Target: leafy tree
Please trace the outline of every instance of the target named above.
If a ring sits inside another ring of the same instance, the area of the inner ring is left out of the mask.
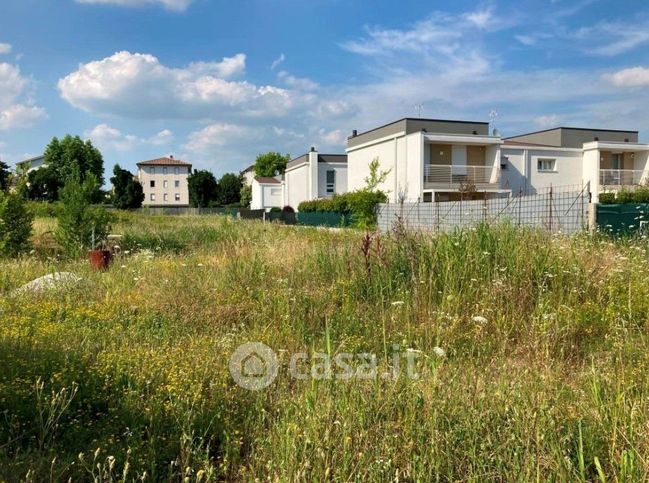
[[[287,163],[290,159],[290,155],[288,154],[283,155],[277,152],[270,152],[258,155],[255,161],[254,168],[255,174],[256,176],[273,177],[279,174],[283,174],[285,171]]]
[[[61,180],[65,180],[78,173],[80,182],[82,182],[88,177],[93,177],[97,182],[97,188],[92,200],[94,202],[100,201],[101,197],[100,189],[104,181],[103,174],[104,176],[103,158],[101,152],[93,146],[90,140],[84,141],[78,136],[67,135],[61,140],[54,137],[46,148],[44,155],[46,167],[54,172],[57,177]]]
[[[135,178],[131,172],[122,168],[117,164],[112,171],[114,175],[110,180],[113,186],[113,205],[119,209],[133,209],[140,208],[145,197],[142,186]]]
[[[217,181],[211,172],[204,170],[195,170],[188,178],[189,202],[192,207],[205,207],[209,206],[210,202],[217,199],[218,187]]]
[[[62,179],[53,167],[49,166],[44,166],[29,173],[27,178],[28,182],[26,183],[28,199],[51,202],[58,200],[58,193],[63,184]]]
[[[26,201],[22,195],[18,193],[12,193],[4,194],[0,191],[0,255],[9,257],[13,257],[27,251],[31,248],[30,239],[32,231],[33,215],[28,209]]]
[[[249,185],[245,184],[241,187],[240,194],[240,206],[246,208],[250,207],[250,206],[252,199],[252,187]]]
[[[10,183],[10,172],[9,167],[5,162],[0,161],[0,191],[4,191],[8,190]]]
[[[60,200],[62,204],[58,217],[58,226],[55,232],[55,238],[69,256],[78,256],[86,250],[94,249],[106,239],[112,217],[104,208],[91,205],[98,189],[98,181],[92,176],[88,176],[81,182],[80,175],[75,169],[60,191]]]
[[[220,205],[227,205],[236,204],[240,203],[242,183],[241,177],[233,173],[227,173],[222,176],[218,182],[218,194],[217,198]]]

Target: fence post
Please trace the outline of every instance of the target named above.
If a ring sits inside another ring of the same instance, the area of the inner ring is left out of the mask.
[[[550,185],[549,194],[549,231],[552,232],[553,226],[553,214],[552,210],[553,194],[553,190],[552,185]]]
[[[518,225],[520,228],[521,223],[521,219],[522,201],[523,192],[522,187],[520,189],[519,187],[518,206]]]
[[[488,222],[488,215],[487,217],[488,209],[488,202],[487,197],[485,192],[485,196],[483,202],[483,223],[487,224]]]

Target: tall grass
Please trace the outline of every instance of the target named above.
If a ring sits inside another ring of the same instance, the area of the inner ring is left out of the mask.
[[[504,225],[435,236],[411,235],[398,231],[389,236],[269,225],[212,217],[152,217],[127,215],[113,229],[131,243],[106,273],[92,273],[85,262],[34,257],[1,262],[0,283],[0,479],[121,481],[142,478],[153,480],[345,480],[472,481],[499,480],[640,481],[649,477],[649,403],[647,319],[649,300],[647,244],[641,240],[619,242],[587,237],[564,238]],[[294,380],[286,370],[292,353],[375,353],[381,371],[390,369],[393,347],[416,352],[418,379]],[[282,367],[274,384],[260,392],[249,392],[235,385],[228,371],[229,356],[240,343],[261,340],[277,352]],[[54,270],[74,271],[84,277],[80,287],[38,295],[15,295],[14,290],[29,280]]]

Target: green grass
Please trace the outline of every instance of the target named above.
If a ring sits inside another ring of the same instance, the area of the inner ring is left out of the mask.
[[[501,226],[432,237],[395,233],[388,237],[351,230],[324,230],[235,221],[222,217],[158,217],[122,215],[112,231],[123,234],[122,254],[106,273],[92,273],[84,260],[60,260],[38,250],[27,259],[0,261],[0,480],[73,481],[163,480],[438,481],[514,480],[519,481],[641,481],[649,478],[649,343],[647,336],[649,301],[647,241],[582,237],[566,238]],[[416,352],[418,379],[294,380],[287,372],[292,353],[375,353],[381,373],[391,368],[393,347]],[[278,378],[265,391],[249,392],[235,385],[228,371],[228,359],[238,344],[261,341],[277,351],[281,366]],[[13,294],[25,282],[55,270],[73,271],[85,278],[78,288],[35,296]],[[37,238],[52,228],[50,219],[37,221]]]

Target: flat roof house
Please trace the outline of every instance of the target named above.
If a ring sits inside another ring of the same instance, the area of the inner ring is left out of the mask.
[[[45,159],[44,155],[40,155],[35,157],[24,160],[20,162],[16,163],[15,172],[20,176],[25,175],[32,171],[40,168],[45,165]]]
[[[192,164],[176,159],[172,156],[137,162],[138,169],[137,177],[143,188],[145,196],[143,203],[146,206],[189,206],[189,195],[187,178],[191,172]]]
[[[498,133],[489,134],[489,122],[409,118],[404,118],[360,134],[355,131],[347,140],[348,170],[348,190],[362,189],[369,172],[369,165],[373,159],[378,158],[381,171],[389,171],[387,178],[379,188],[387,193],[390,202],[447,201],[459,199],[468,186],[475,188],[472,198],[484,198],[507,195],[510,191],[499,184],[500,166],[500,147],[503,141]]]
[[[252,198],[251,209],[269,209],[273,207],[282,207],[288,205],[298,211],[300,202],[323,198],[329,198],[336,194],[342,194],[347,192],[347,154],[320,154],[313,146],[309,152],[298,157],[288,162],[284,175],[273,178],[265,178],[255,177],[252,183]]]
[[[597,202],[601,192],[616,191],[624,187],[632,187],[645,183],[649,178],[649,144],[638,143],[638,131],[629,130],[599,129],[571,127],[558,127],[506,138],[502,146],[502,183],[511,189],[515,193],[520,191],[529,192],[552,186],[581,186],[588,189],[592,195],[592,201]]]

